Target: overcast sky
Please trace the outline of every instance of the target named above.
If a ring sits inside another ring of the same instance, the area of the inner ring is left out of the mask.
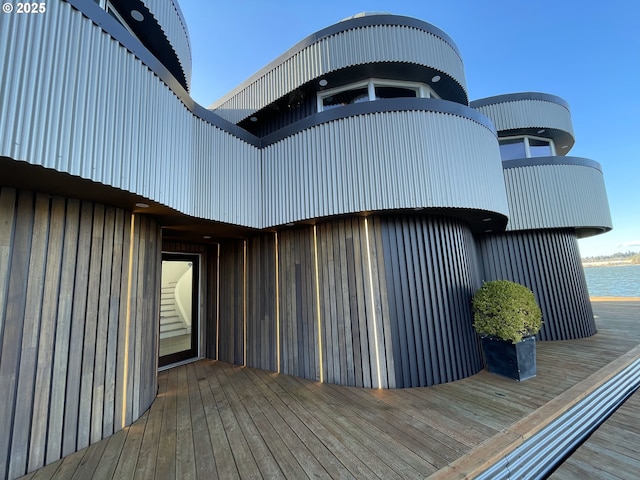
[[[597,160],[603,166],[614,226],[613,232],[579,241],[582,256],[593,256],[631,250],[640,251],[640,28],[640,1],[630,0],[604,2],[569,0],[393,0],[328,0],[317,2],[298,0],[178,0],[186,19],[191,39],[193,62],[191,95],[199,103],[208,106],[305,37],[342,19],[364,11],[380,11],[419,18],[442,29],[454,40],[462,54],[470,100],[506,93],[533,91],[550,93],[564,98],[570,105],[576,139],[575,145],[569,155]]]

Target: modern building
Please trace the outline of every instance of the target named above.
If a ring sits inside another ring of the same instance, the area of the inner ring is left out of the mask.
[[[460,52],[447,34],[422,20],[385,14],[357,15],[307,37],[207,110],[189,98],[190,46],[185,21],[175,0],[47,0],[44,13],[0,15],[0,345],[0,477],[15,478],[102,439],[138,419],[157,395],[157,368],[202,357],[343,385],[378,388],[426,386],[466,378],[484,367],[472,321],[469,298],[484,280],[507,277],[533,288],[544,313],[541,340],[561,340],[593,335],[595,328],[576,239],[610,230],[611,222],[601,167],[595,161],[567,156],[575,142],[569,109],[564,100],[541,92],[512,94],[469,102]]]

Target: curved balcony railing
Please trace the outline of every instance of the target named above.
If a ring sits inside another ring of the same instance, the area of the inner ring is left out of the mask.
[[[574,134],[568,103],[559,97],[544,93],[529,92],[495,96],[470,102],[471,107],[478,110],[492,120],[500,137],[506,136],[529,135],[553,139],[558,155],[566,155],[574,144]]]
[[[575,228],[578,236],[587,236],[610,230],[612,225],[602,170],[600,165],[592,160],[575,157],[539,157],[513,160],[503,162],[510,216],[506,231],[554,228]]]
[[[463,217],[484,221],[484,229],[501,228],[508,214],[498,147],[494,131],[487,119],[470,108],[453,102],[431,99],[392,99],[345,106],[315,115],[262,139],[264,143],[262,158],[262,184],[264,203],[264,226],[272,226],[314,218],[350,213],[402,209],[442,209]]]
[[[391,15],[374,15],[345,20],[318,32],[300,42],[210,107],[219,115],[233,123],[237,123],[282,97],[309,83],[323,78],[328,81],[329,89],[334,85],[331,75],[339,76],[349,69],[364,65],[402,64],[405,79],[411,78],[411,69],[418,71],[421,79],[427,78],[436,83],[438,89],[445,93],[440,97],[466,104],[467,98],[462,60],[453,41],[441,30],[425,22],[411,18]],[[344,82],[343,74],[340,81]]]

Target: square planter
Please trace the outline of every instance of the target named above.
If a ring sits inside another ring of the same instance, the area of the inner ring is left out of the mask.
[[[482,337],[481,340],[489,372],[505,376],[520,381],[522,381],[536,376],[536,347],[535,336],[531,336],[524,338],[521,342],[514,344],[509,341],[491,337]]]

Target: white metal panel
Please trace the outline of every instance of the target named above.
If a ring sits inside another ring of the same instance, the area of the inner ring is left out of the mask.
[[[162,29],[169,42],[172,46],[181,64],[187,80],[187,84],[190,84],[192,65],[191,49],[188,31],[179,7],[174,0],[143,0],[143,2],[152,14]]]
[[[602,171],[588,166],[557,164],[519,167],[504,169],[504,176],[509,204],[510,218],[507,227],[507,231],[551,228],[597,228],[610,229],[612,224]]]
[[[0,77],[3,83],[3,93],[0,97],[0,125],[4,134],[0,138],[0,155],[63,172],[141,195],[189,215],[256,227],[260,225],[258,172],[257,149],[194,116],[170,89],[131,53],[66,2],[48,2],[46,15],[0,15],[0,43],[7,46],[8,54],[0,58]],[[216,176],[219,187],[208,185],[209,178],[201,175],[194,179],[195,173],[204,166],[223,173]],[[196,193],[208,188],[230,195],[209,196],[209,203],[202,203]],[[208,154],[200,156],[193,153],[204,148]],[[194,136],[197,123],[201,133]],[[199,185],[199,191],[193,187],[196,179]]]
[[[482,106],[476,109],[482,113],[493,121],[496,128],[499,131],[528,128],[549,128],[556,129],[567,132],[574,136],[570,113],[567,108],[554,102],[539,100],[516,100]]]
[[[265,225],[277,225],[295,221],[332,215],[376,210],[430,207],[476,209],[508,214],[501,164],[495,135],[485,127],[471,120],[453,115],[426,111],[401,111],[370,114],[344,118],[302,131],[265,148],[262,161]]]
[[[436,35],[416,28],[396,25],[375,25],[345,31],[323,38],[298,52],[248,84],[240,87],[214,105],[214,112],[233,123],[237,123],[251,114],[313,79],[328,73],[352,66],[378,62],[402,62],[428,66],[441,71],[451,76],[465,89],[465,80],[462,60],[453,47]]]

